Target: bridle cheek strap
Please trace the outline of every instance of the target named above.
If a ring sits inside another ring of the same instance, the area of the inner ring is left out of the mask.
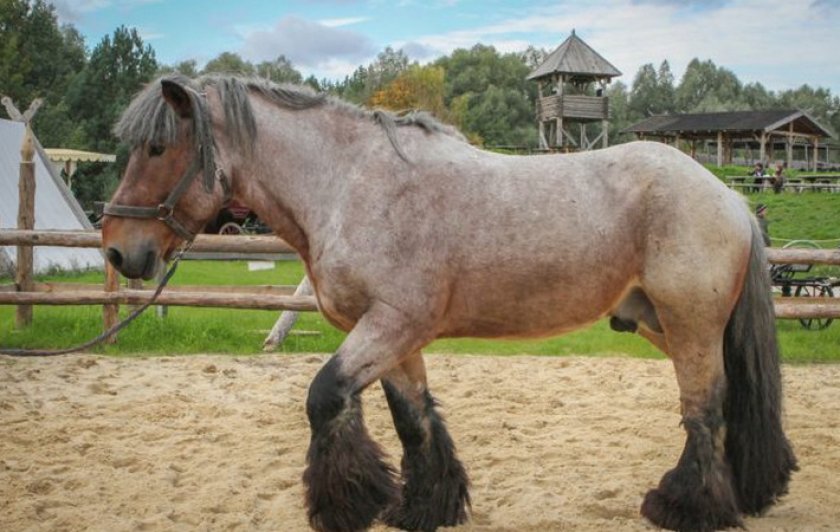
[[[178,236],[188,242],[194,241],[196,233],[190,230],[174,216],[174,210],[175,206],[198,175],[202,159],[199,151],[188,168],[164,202],[155,207],[143,207],[123,205],[109,203],[104,206],[103,214],[111,216],[144,219],[155,219],[161,221]],[[230,200],[231,192],[230,184],[221,168],[217,167],[215,173],[224,194],[223,204],[227,204]]]

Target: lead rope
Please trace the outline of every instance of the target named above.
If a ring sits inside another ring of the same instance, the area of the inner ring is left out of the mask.
[[[84,343],[70,348],[54,350],[5,349],[0,347],[0,354],[18,357],[39,356],[45,357],[50,356],[55,356],[83,351],[104,341],[124,328],[141,314],[154,303],[175,272],[179,262],[192,245],[192,241],[187,241],[176,254],[167,272],[160,282],[151,299],[132,312],[124,319],[95,338]]]

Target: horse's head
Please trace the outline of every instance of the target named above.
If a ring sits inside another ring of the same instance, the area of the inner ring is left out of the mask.
[[[133,146],[130,157],[120,184],[106,208],[102,228],[102,242],[108,260],[126,277],[149,279],[154,277],[159,267],[183,241],[192,239],[218,211],[226,199],[228,188],[224,180],[222,186],[213,186],[218,177],[223,179],[224,173],[216,168],[211,121],[204,96],[189,85],[187,80],[164,79],[151,85],[135,98],[115,128],[115,133]]]

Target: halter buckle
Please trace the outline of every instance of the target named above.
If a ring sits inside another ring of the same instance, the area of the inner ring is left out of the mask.
[[[165,204],[159,204],[157,207],[157,213],[156,218],[161,221],[165,221],[169,220],[173,218],[174,208]]]

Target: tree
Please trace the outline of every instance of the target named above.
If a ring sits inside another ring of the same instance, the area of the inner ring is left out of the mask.
[[[420,109],[428,111],[438,118],[444,120],[448,119],[448,112],[444,103],[444,70],[440,67],[430,65],[422,67],[418,65],[413,65],[384,88],[373,94],[369,102],[371,107],[380,107],[395,110]]]
[[[673,113],[675,109],[675,99],[674,78],[671,72],[669,63],[665,60],[660,65],[659,69],[654,69],[653,65],[649,63],[642,66],[637,73],[633,83],[632,90],[629,100],[629,113],[637,118]]]
[[[401,49],[396,51],[387,46],[383,51],[379,53],[376,60],[366,67],[361,66],[356,69],[351,76],[346,77],[341,85],[332,87],[333,91],[346,100],[359,104],[363,104],[369,101],[373,94],[382,89],[394,80],[409,67],[409,59]]]
[[[157,75],[171,74],[176,72],[188,77],[193,78],[197,77],[199,73],[196,60],[191,59],[182,61],[171,66],[167,65],[162,65],[159,69]]]
[[[537,139],[534,103],[536,96],[536,84],[525,80],[530,70],[520,54],[499,54],[493,47],[479,44],[468,50],[462,49],[455,50],[451,56],[442,58],[433,63],[445,70],[445,84],[444,103],[449,106],[451,119],[471,138],[479,138],[489,145],[536,145]]]
[[[731,71],[722,67],[718,68],[711,60],[701,61],[695,57],[688,65],[681,81],[676,90],[676,104],[680,112],[686,113],[706,111],[730,111],[746,108],[741,99],[742,86],[736,75]]]
[[[105,36],[91,53],[90,60],[70,86],[65,99],[70,116],[82,130],[80,136],[85,139],[84,149],[109,153],[117,153],[117,165],[80,165],[78,183],[85,182],[77,192],[77,197],[87,208],[94,201],[103,199],[114,187],[128,156],[128,148],[120,145],[111,132],[113,125],[135,94],[154,77],[158,68],[154,52],[150,46],[144,44],[136,30],[119,26],[111,36]]]
[[[674,77],[671,71],[668,60],[663,60],[657,72],[656,85],[656,96],[659,100],[658,109],[661,114],[669,114],[674,112],[675,108],[675,96]]]
[[[774,94],[766,89],[761,83],[756,82],[745,84],[741,92],[741,99],[746,109],[759,110],[770,109],[776,105],[776,100]]]
[[[44,98],[44,104],[33,124],[36,135],[46,146],[64,146],[66,137],[72,134],[74,126],[67,114],[66,106],[61,106],[64,93],[72,79],[83,68],[86,59],[83,39],[73,26],[59,27],[53,6],[41,0],[30,2],[23,0],[2,0],[0,4],[0,94],[8,95],[20,106],[25,107],[36,97]]]
[[[207,63],[202,71],[203,74],[212,73],[234,74],[251,76],[256,73],[253,64],[245,60],[236,53],[228,52],[224,52]]]
[[[616,81],[607,88],[607,95],[609,103],[610,118],[609,137],[609,145],[630,141],[635,137],[631,134],[623,134],[620,132],[642,118],[643,116],[631,113],[629,102],[629,94],[626,85],[620,81]]]
[[[485,143],[492,146],[536,146],[538,141],[534,118],[534,111],[533,104],[522,96],[521,92],[513,88],[499,87],[492,85],[481,95],[472,97],[469,109],[464,119],[464,128],[481,136]]]
[[[273,61],[266,61],[257,65],[255,69],[258,76],[276,83],[288,83],[299,84],[303,82],[303,77],[299,71],[295,69],[292,63],[284,55],[280,55]]]

